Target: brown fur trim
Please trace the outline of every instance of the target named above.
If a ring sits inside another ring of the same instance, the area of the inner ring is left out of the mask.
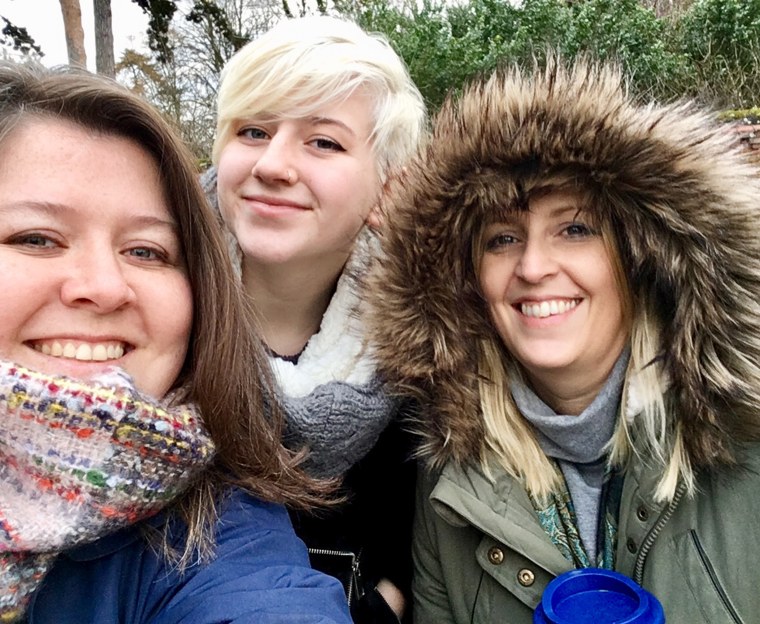
[[[425,441],[421,452],[434,462],[475,460],[485,451],[477,385],[478,341],[499,339],[491,327],[476,289],[470,249],[475,232],[517,202],[526,187],[558,171],[573,171],[592,191],[614,227],[635,301],[654,300],[663,325],[663,354],[685,435],[687,451],[695,467],[732,461],[734,441],[760,437],[760,187],[756,171],[745,163],[732,140],[709,115],[688,103],[642,107],[627,95],[617,70],[583,61],[569,68],[556,60],[531,75],[508,69],[468,86],[459,98],[450,98],[436,117],[432,136],[390,195],[383,257],[371,278],[374,312],[370,317],[381,371],[398,390],[422,401],[424,420],[418,423]]]

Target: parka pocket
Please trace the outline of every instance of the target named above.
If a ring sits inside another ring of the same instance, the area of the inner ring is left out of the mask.
[[[737,611],[719,574],[712,562],[696,531],[692,529],[676,539],[676,547],[679,552],[679,562],[687,583],[690,587],[693,597],[698,601],[700,610],[705,614],[707,621],[711,623],[746,624]],[[686,596],[682,596],[680,600],[685,600]]]

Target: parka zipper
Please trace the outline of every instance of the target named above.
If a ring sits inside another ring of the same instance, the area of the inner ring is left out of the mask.
[[[723,588],[716,577],[714,570],[694,530],[690,530],[690,536],[704,568],[722,603],[735,623],[742,624],[741,619],[730,602]]]
[[[660,533],[675,511],[686,490],[686,484],[682,481],[678,487],[671,502],[666,510],[646,536],[643,542],[636,560],[633,577],[636,582],[641,585],[642,583],[644,564],[649,551]]]
[[[348,605],[350,609],[355,591],[357,595],[357,599],[361,599],[363,595],[363,589],[361,581],[361,573],[359,567],[359,556],[350,551],[344,551],[329,549],[313,548],[309,547],[307,550],[310,555],[325,556],[348,557],[351,559],[351,572],[346,591]]]

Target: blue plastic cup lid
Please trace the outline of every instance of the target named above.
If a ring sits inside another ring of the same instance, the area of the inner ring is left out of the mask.
[[[534,612],[533,624],[665,624],[664,610],[656,597],[626,576],[617,572],[595,568],[587,568],[567,572],[554,579],[547,585],[539,605]]]

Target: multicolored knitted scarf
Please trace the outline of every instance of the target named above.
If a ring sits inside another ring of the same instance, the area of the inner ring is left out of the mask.
[[[150,398],[137,391],[127,375],[115,368],[88,382],[38,373],[0,360],[0,622],[16,622],[22,618],[32,595],[59,552],[94,539],[156,513],[182,492],[213,456],[213,445],[193,406],[173,406]]]

